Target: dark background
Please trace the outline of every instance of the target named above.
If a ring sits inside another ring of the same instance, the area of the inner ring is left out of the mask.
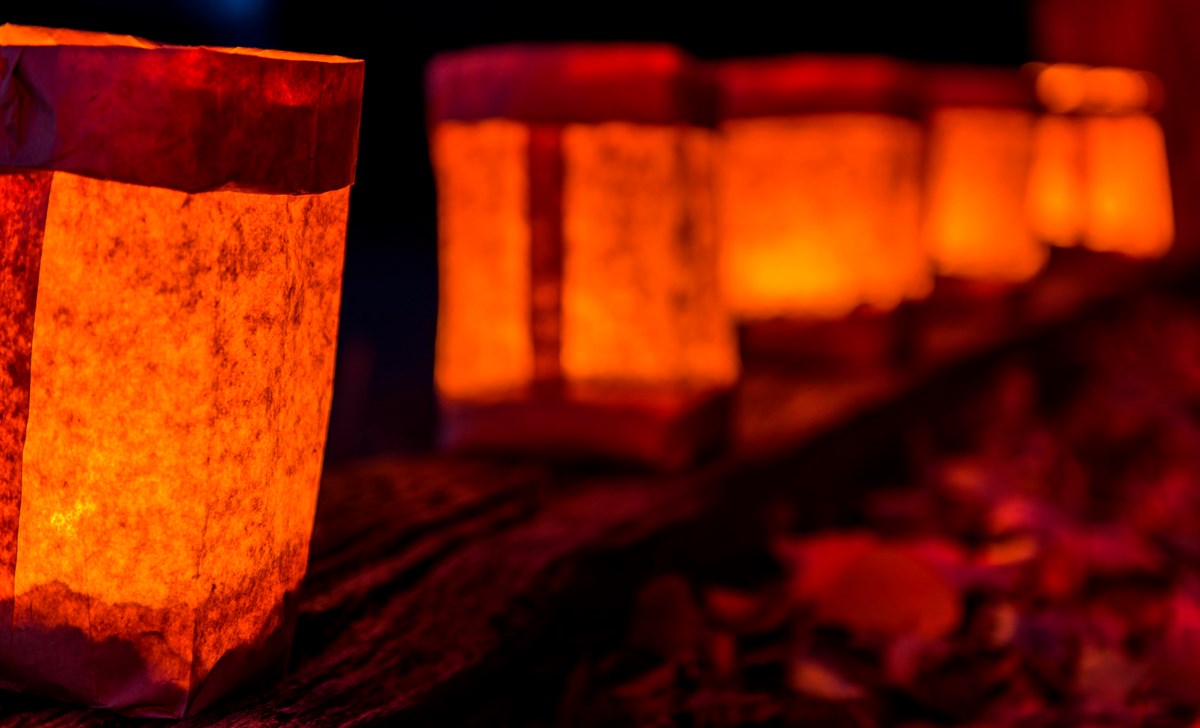
[[[877,3],[849,0],[779,3],[729,1],[722,3],[668,5],[641,0],[546,4],[452,0],[388,3],[384,0],[343,0],[305,3],[274,0],[74,0],[40,3],[10,0],[0,21],[130,34],[165,43],[254,46],[365,58],[366,82],[358,174],[351,205],[337,377],[328,456],[332,460],[384,450],[421,450],[431,445],[434,429],[432,369],[436,314],[436,222],[434,189],[425,140],[422,79],[425,63],[437,52],[482,44],[520,41],[637,40],[674,42],[702,59],[812,51],[882,53],[919,61],[1017,65],[1030,59],[1026,0],[895,0]]]

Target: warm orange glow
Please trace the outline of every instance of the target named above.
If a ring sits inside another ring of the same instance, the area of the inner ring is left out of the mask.
[[[439,193],[440,301],[435,379],[443,413],[443,443],[450,448],[634,461],[669,470],[685,466],[719,437],[723,420],[713,417],[739,369],[734,334],[718,293],[714,182],[717,140],[711,126],[712,87],[685,56],[667,45],[502,46],[448,54],[433,61],[427,72],[431,149]]]
[[[361,65],[336,59],[337,72],[314,69],[318,56],[297,64],[281,56],[175,48],[158,62],[159,46],[135,39],[6,26],[0,29],[0,59],[21,58],[4,82],[63,123],[26,134],[20,127],[0,152],[0,348],[0,685],[143,716],[183,717],[285,661],[315,510],[330,405],[344,244],[361,92]],[[150,111],[179,102],[178,113],[163,119],[128,99],[122,81],[149,69],[160,73],[142,79]],[[128,158],[127,151],[176,139],[183,167],[157,157]],[[236,92],[242,62],[261,72],[251,99]],[[192,156],[193,148],[255,150],[247,157]],[[206,104],[217,100],[244,123],[231,130]],[[181,80],[171,70],[181,63],[207,71]],[[283,134],[298,128],[314,128],[307,138]],[[82,93],[78,73],[97,81]],[[304,170],[275,164],[303,159]],[[339,164],[323,168],[327,149]],[[94,139],[93,147],[76,149],[81,138]],[[305,126],[320,117],[324,128]]]
[[[29,410],[30,364],[42,236],[52,174],[45,172],[26,174],[0,174],[0,298],[5,304],[0,310],[0,638],[4,633],[4,623],[11,623],[18,525],[21,505],[22,453]]]
[[[1026,188],[1033,147],[1034,118],[1032,112],[1023,109],[980,106],[938,108],[930,114],[924,238],[940,273],[949,276],[1000,282],[1018,282],[1034,276],[1048,254],[1032,233],[1026,217]]]
[[[503,120],[491,120],[473,124],[448,122],[433,130],[431,143],[439,195],[440,251],[439,318],[435,377],[440,393],[459,398],[482,398],[515,391],[533,382],[533,348],[530,327],[530,225],[528,219],[528,129],[522,124]]]
[[[858,112],[728,120],[722,125],[726,137],[720,186],[723,287],[734,311],[743,318],[841,316],[864,304],[886,311],[907,298],[923,296],[930,287],[930,271],[918,237],[921,135],[918,123],[892,115]]]
[[[143,708],[148,689],[170,701],[150,712],[180,716],[201,691],[218,660],[239,647],[256,645],[284,624],[284,596],[294,594],[304,573],[330,400],[347,190],[306,197],[217,192],[194,195],[56,173],[53,178],[45,220],[31,361],[31,384],[20,474],[20,509],[13,591],[13,653],[3,658],[73,699],[120,709]],[[122,643],[140,663],[148,685],[131,693],[127,665],[90,665],[89,650]],[[80,640],[76,656],[54,654],[63,647],[44,640]]]
[[[1121,68],[1102,67],[1086,70],[1084,81],[1086,92],[1084,110],[1093,113],[1108,114],[1147,111],[1152,103],[1152,77],[1148,74]]]
[[[1075,64],[1061,64],[1045,65],[1037,65],[1033,70],[1036,75],[1035,87],[1038,100],[1048,111],[1058,114],[1077,111],[1083,107],[1087,94],[1085,81],[1088,71],[1086,66]]]
[[[582,390],[598,386],[637,390],[655,386],[690,389],[726,386],[737,372],[732,338],[715,291],[715,235],[710,221],[713,144],[710,133],[686,128],[613,122],[591,125],[568,125],[561,130],[564,160],[562,306],[560,362],[564,384]],[[534,383],[527,178],[528,136],[525,125],[494,120],[475,123],[445,122],[433,131],[434,160],[438,171],[441,242],[441,306],[436,374],[439,391],[447,397],[483,400],[517,396]]]
[[[567,126],[562,135],[566,174],[563,193],[565,262],[563,278],[562,367],[566,381],[640,387],[649,385],[701,390],[731,384],[737,373],[732,336],[717,294],[715,232],[712,219],[713,203],[714,141],[710,132],[682,127],[650,127],[613,122],[604,124]]]
[[[1164,138],[1158,123],[1145,112],[1154,105],[1158,84],[1150,74],[1120,68],[1090,68],[1069,63],[1038,67],[1037,88],[1040,102],[1053,113],[1039,120],[1036,153],[1030,181],[1029,214],[1036,231],[1043,239],[1060,246],[1082,244],[1094,250],[1120,252],[1137,257],[1157,257],[1168,251],[1174,236],[1173,213]]]
[[[1028,198],[1030,221],[1035,233],[1041,239],[1057,246],[1070,246],[1082,239],[1087,220],[1086,209],[1087,186],[1084,172],[1086,156],[1083,122],[1074,116],[1045,115],[1036,122],[1034,155],[1030,175]]]
[[[719,188],[722,287],[735,313],[744,320],[840,318],[860,307],[886,312],[906,299],[924,296],[931,287],[931,271],[918,234],[923,133],[917,118],[916,77],[909,66],[882,57],[798,55],[778,58],[724,62],[716,71],[721,93],[720,110],[724,143]]]
[[[1155,257],[1163,255],[1170,247],[1174,236],[1173,210],[1164,137],[1158,122],[1148,115],[1133,114],[1120,116],[1087,118],[1083,123],[1087,165],[1087,223],[1085,240],[1088,247],[1104,251],[1117,251],[1138,257]]]

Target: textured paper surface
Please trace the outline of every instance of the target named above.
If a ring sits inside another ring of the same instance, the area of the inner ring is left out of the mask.
[[[52,175],[46,172],[0,174],[0,302],[4,303],[0,309],[0,635],[12,619],[13,580],[16,564],[17,531],[21,496],[22,472],[21,455],[24,445],[29,408],[30,378],[34,317],[43,233]]]
[[[451,397],[483,397],[516,390],[531,383],[533,375],[533,347],[530,326],[531,295],[528,154],[529,134],[526,126],[512,121],[496,120],[474,123],[447,122],[435,128],[431,140],[439,197],[439,307],[436,378],[439,391]]]
[[[651,127],[612,122],[598,125],[570,125],[563,132],[565,175],[563,194],[564,240],[562,365],[567,381],[634,386],[663,386],[702,390],[730,385],[738,372],[732,331],[720,301],[717,284],[714,191],[715,140],[710,132],[682,127]]]
[[[11,631],[0,645],[4,682],[15,687],[34,687],[57,696],[146,715],[181,715],[192,707],[221,658],[272,650],[277,661],[285,641],[271,635],[287,626],[285,603],[303,577],[320,473],[331,390],[348,189],[307,197],[217,192],[196,195],[56,173],[50,188],[37,290],[26,433],[20,459],[20,506],[16,566],[0,589],[15,597]],[[10,212],[0,229],[12,228]]]
[[[164,46],[121,36],[0,25],[0,167],[55,169],[97,177],[195,192],[223,188],[286,193],[331,191],[351,185],[355,170],[364,63],[342,58],[245,50]]]
[[[735,379],[737,366],[734,339],[717,293],[713,179],[714,141],[710,132],[682,127],[609,123],[563,127],[561,371],[567,385],[609,385],[638,388],[702,389],[725,386]],[[450,122],[439,125],[434,132],[434,157],[438,170],[441,230],[441,301],[437,368],[439,389],[444,396],[483,399],[510,396],[533,383],[529,225],[528,130],[524,125],[498,120],[470,124]]]
[[[801,116],[730,120],[722,125],[725,138],[720,184],[723,286],[734,312],[744,318],[843,316],[863,304],[885,310],[929,292],[931,273],[918,235],[922,136],[917,122],[891,115],[860,113],[827,113]]]
[[[328,421],[349,192],[357,149],[362,62],[256,50],[165,47],[128,37],[0,25],[0,482],[0,685],[145,716],[181,717],[283,666],[308,549]]]

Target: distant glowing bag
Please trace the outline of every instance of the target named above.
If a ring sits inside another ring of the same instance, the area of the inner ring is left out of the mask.
[[[448,54],[435,59],[428,70],[430,138],[439,196],[440,305],[435,379],[443,413],[443,443],[454,448],[624,459],[667,467],[684,466],[716,433],[691,433],[682,425],[729,389],[738,371],[732,327],[717,294],[713,196],[714,140],[710,89],[683,53],[665,45],[613,45],[503,46]]]
[[[1035,235],[1026,212],[1026,197],[1033,150],[1035,117],[1032,85],[1016,69],[952,67],[927,70],[925,81],[928,133],[923,238],[940,275],[963,280],[1012,285],[1032,278],[1044,265],[1048,251]]]
[[[1045,240],[1059,246],[1080,245],[1098,251],[1122,253],[1135,258],[1155,258],[1167,253],[1174,239],[1174,218],[1165,142],[1160,125],[1150,113],[1162,95],[1161,85],[1153,75],[1129,69],[1065,64],[1035,66],[1037,96],[1047,113],[1038,120],[1033,172],[1030,185],[1029,212],[1037,233]]]
[[[877,57],[845,57],[813,55],[727,62],[719,65],[721,128],[724,138],[719,189],[722,282],[734,313],[743,320],[782,317],[829,318],[843,316],[862,306],[888,312],[905,300],[926,295],[931,285],[930,267],[918,234],[923,139],[913,71],[899,61]]]

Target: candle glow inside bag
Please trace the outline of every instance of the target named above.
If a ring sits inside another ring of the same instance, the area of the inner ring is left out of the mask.
[[[128,37],[3,25],[0,29],[0,438],[0,685],[141,716],[182,717],[284,665],[299,586],[304,574],[328,423],[349,194],[356,156],[364,64],[347,59],[263,51],[162,46]]]

